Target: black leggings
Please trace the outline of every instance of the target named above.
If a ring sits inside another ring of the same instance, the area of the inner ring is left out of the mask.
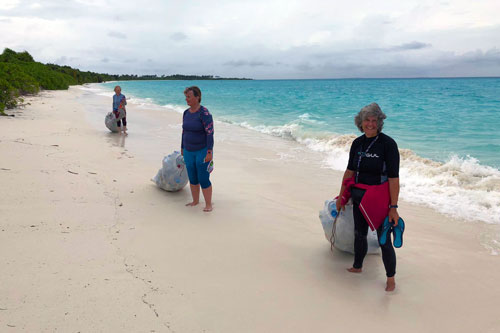
[[[123,126],[126,127],[127,125],[126,117],[122,118],[121,120],[117,120],[117,126],[120,127],[121,127],[121,123],[123,122]]]
[[[117,120],[117,126],[120,127],[121,127],[121,123],[123,122],[123,126],[126,127],[127,125],[126,117],[126,113],[125,112],[125,117],[124,117],[121,119]],[[120,114],[118,110],[114,110],[113,113],[117,119],[118,117],[119,119],[119,114]]]
[[[358,269],[362,267],[363,261],[367,253],[368,245],[367,243],[368,225],[359,208],[359,205],[364,194],[365,190],[359,189],[353,187],[351,191],[352,195],[355,236],[354,245],[354,262],[353,267]],[[396,272],[396,258],[395,251],[393,247],[390,235],[388,235],[386,244],[380,246],[382,251],[382,257],[386,272],[386,277],[393,277]],[[377,230],[378,239],[380,238],[382,230],[382,225]]]

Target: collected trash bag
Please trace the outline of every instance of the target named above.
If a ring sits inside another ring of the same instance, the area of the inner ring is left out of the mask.
[[[188,183],[188,178],[186,166],[183,157],[180,152],[175,151],[162,159],[162,168],[158,170],[157,175],[151,180],[154,182],[162,189],[168,191],[178,191],[182,189]]]
[[[349,203],[345,206],[345,211],[341,211],[335,223],[334,222],[337,215],[336,206],[336,202],[332,200],[326,200],[324,206],[323,210],[320,211],[319,215],[324,231],[326,239],[336,248],[342,251],[347,252],[354,253],[354,230],[353,205]],[[380,252],[378,240],[376,231],[372,231],[369,227],[367,239],[368,243],[368,253],[375,254]]]
[[[118,132],[119,130],[117,124],[117,120],[113,112],[110,112],[106,115],[105,120],[105,124],[108,129],[112,132]]]

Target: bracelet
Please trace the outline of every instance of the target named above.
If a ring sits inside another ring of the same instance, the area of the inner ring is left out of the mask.
[[[390,210],[392,208],[398,208],[398,205],[389,205]]]

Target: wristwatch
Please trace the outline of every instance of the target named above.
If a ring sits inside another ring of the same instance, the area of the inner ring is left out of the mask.
[[[389,208],[398,208],[398,205],[389,205]]]

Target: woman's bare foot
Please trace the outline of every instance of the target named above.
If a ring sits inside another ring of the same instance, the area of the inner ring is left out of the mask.
[[[211,212],[213,209],[212,205],[206,205],[203,211],[206,212]]]
[[[194,202],[194,201],[190,203],[188,203],[184,206],[194,206],[198,205],[199,202]]]
[[[362,269],[361,268],[357,268],[351,267],[352,268],[348,268],[347,271],[353,273],[361,273],[362,271]]]
[[[395,286],[396,286],[395,282],[395,278],[393,277],[388,277],[387,280],[385,291],[390,292],[395,290]]]

